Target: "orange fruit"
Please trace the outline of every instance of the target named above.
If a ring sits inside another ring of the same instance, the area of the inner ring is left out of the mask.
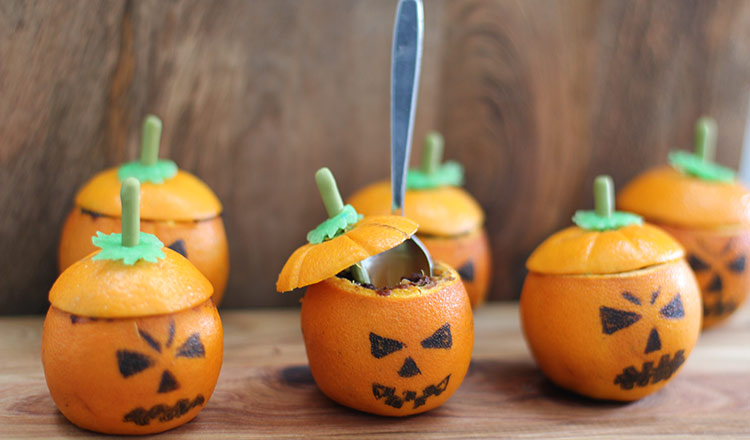
[[[349,407],[378,415],[403,416],[425,412],[442,404],[460,387],[469,365],[473,344],[473,316],[466,291],[457,272],[447,265],[436,263],[431,274],[407,274],[394,286],[371,286],[365,270],[357,266],[362,260],[398,246],[414,234],[418,225],[408,218],[388,215],[362,218],[350,205],[344,206],[330,171],[321,168],[315,176],[330,218],[308,234],[309,243],[297,249],[281,269],[276,289],[281,292],[308,286],[303,299],[301,316],[303,337],[312,375],[321,391],[334,401]],[[325,232],[323,240],[319,234]]]
[[[169,247],[185,256],[207,277],[214,287],[214,300],[217,305],[221,302],[226,287],[229,270],[229,255],[225,229],[221,215],[222,205],[211,189],[197,177],[185,171],[177,170],[176,174],[160,183],[141,181],[141,218],[143,231],[154,234]],[[97,230],[105,233],[120,232],[121,227],[120,192],[121,178],[117,176],[120,168],[111,168],[96,175],[84,185],[75,197],[75,204],[64,224],[58,252],[58,265],[61,273],[72,264],[97,249],[91,242],[91,237]]]
[[[704,180],[665,166],[648,171],[637,177],[621,190],[617,202],[621,208],[637,213],[672,234],[686,249],[687,259],[697,276],[702,293],[704,306],[703,327],[708,328],[725,320],[746,300],[750,289],[750,276],[745,262],[750,256],[750,191],[738,182],[717,182]]]
[[[470,298],[471,304],[475,307],[483,302],[486,296],[491,278],[491,257],[487,234],[483,226],[484,214],[480,206],[470,194],[461,188],[452,186],[444,186],[432,189],[407,190],[404,203],[405,216],[414,220],[420,225],[417,235],[436,260],[440,260],[458,269]],[[368,186],[354,194],[348,201],[357,211],[367,216],[390,214],[391,198],[390,183],[385,181]]]
[[[213,288],[208,279],[180,254],[165,247],[155,236],[138,231],[138,181],[131,177],[123,183],[123,234],[100,235],[93,239],[101,249],[73,264],[60,275],[49,292],[50,307],[44,325],[42,337],[42,362],[49,391],[57,407],[68,420],[82,428],[109,434],[147,434],[161,432],[183,424],[195,417],[211,397],[221,368],[223,356],[223,333],[220,319],[212,298]]]
[[[469,366],[473,345],[473,324],[470,304],[458,274],[447,266],[438,264],[430,281],[425,285],[406,281],[383,296],[376,291],[343,278],[331,277],[308,288],[302,301],[301,325],[311,372],[318,386],[325,395],[343,405],[365,412],[387,416],[403,416],[417,414],[442,405],[461,385]]]
[[[701,322],[701,302],[697,282],[684,257],[684,253],[679,244],[666,233],[650,224],[640,224],[636,216],[628,217],[620,225],[608,224],[599,230],[581,221],[578,212],[574,218],[582,226],[573,226],[552,235],[535,250],[527,261],[528,273],[521,293],[520,310],[523,331],[534,358],[547,377],[559,386],[592,398],[631,401],[641,398],[661,388],[670,381],[688,357],[698,338]]]
[[[79,427],[108,434],[146,434],[164,431],[188,422],[197,415],[211,397],[222,364],[223,352],[223,333],[218,313],[211,299],[212,287],[206,278],[178,253],[164,247],[167,257],[157,263],[139,261],[133,266],[126,266],[118,261],[93,261],[91,255],[76,263],[62,274],[50,291],[51,306],[45,319],[42,342],[42,359],[46,380],[53,400],[66,418]]]

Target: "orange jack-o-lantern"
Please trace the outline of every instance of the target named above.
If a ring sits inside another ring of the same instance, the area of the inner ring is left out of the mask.
[[[695,155],[684,152],[674,152],[670,154],[671,166],[660,167],[646,172],[629,183],[618,195],[618,205],[624,209],[640,214],[649,221],[660,226],[675,237],[686,248],[688,261],[695,272],[702,290],[703,302],[703,328],[710,327],[724,320],[745,301],[750,291],[750,278],[746,270],[746,261],[750,256],[750,191],[734,178],[734,173],[711,162],[713,146],[713,124],[706,120],[700,120],[697,127],[696,145],[699,153]]]
[[[473,346],[473,321],[470,303],[458,273],[447,265],[436,263],[432,277],[421,273],[404,277],[398,285],[376,287],[370,284],[365,270],[358,263],[367,258],[398,246],[417,230],[417,224],[407,218],[396,216],[360,217],[350,205],[344,207],[328,169],[323,169],[316,176],[322,193],[332,187],[334,194],[322,194],[331,218],[307,235],[309,243],[296,250],[285,264],[279,276],[277,290],[282,292],[309,285],[302,301],[301,326],[312,375],[321,391],[334,401],[352,408],[379,415],[402,416],[420,413],[441,405],[458,389],[468,369]]]
[[[108,434],[145,434],[161,432],[186,423],[197,415],[211,397],[221,368],[223,355],[223,334],[220,318],[211,297],[213,290],[210,282],[184,257],[166,247],[152,234],[133,232],[126,223],[123,234],[99,235],[94,239],[102,249],[75,263],[62,273],[53,286],[49,295],[51,306],[46,317],[42,337],[42,360],[49,391],[56,405],[66,418],[79,427]],[[137,199],[137,180],[125,181],[135,188],[129,198]],[[128,241],[138,236],[137,242]]]
[[[662,388],[685,362],[698,338],[701,320],[701,302],[697,282],[684,257],[684,252],[678,243],[659,228],[646,224],[637,216],[622,212],[611,212],[612,195],[603,195],[612,190],[609,178],[597,178],[597,212],[579,211],[574,218],[577,225],[553,234],[534,251],[527,262],[528,273],[522,290],[520,308],[524,334],[534,357],[544,374],[559,386],[593,398],[626,401],[636,400]]]
[[[121,217],[119,193],[121,182],[128,177],[137,177],[141,182],[141,205],[142,230],[155,235],[170,248],[188,258],[211,282],[214,288],[214,302],[219,305],[224,293],[229,271],[229,257],[225,228],[221,217],[222,205],[211,189],[195,176],[183,170],[178,170],[173,161],[157,160],[161,123],[155,116],[150,116],[145,120],[141,160],[103,171],[88,181],[75,197],[75,206],[66,219],[62,232],[58,255],[60,273],[77,261],[96,250],[90,239],[98,231],[105,233],[119,232],[121,228]]]
[[[491,276],[491,256],[487,234],[483,226],[485,214],[474,198],[459,186],[462,180],[461,166],[454,162],[440,163],[443,145],[442,137],[437,133],[431,133],[426,137],[422,169],[409,171],[404,205],[405,215],[420,224],[417,235],[435,259],[445,262],[459,271],[473,307],[482,303],[486,296]],[[347,201],[358,211],[365,215],[390,215],[391,199],[390,182],[379,182],[358,191]]]

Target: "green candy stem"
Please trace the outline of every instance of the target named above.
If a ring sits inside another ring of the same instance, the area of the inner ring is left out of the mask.
[[[709,117],[700,117],[696,123],[695,130],[695,154],[705,162],[712,162],[715,157],[717,130],[717,125],[714,119]]]
[[[162,122],[156,115],[148,115],[144,121],[142,133],[141,152],[140,163],[145,166],[150,166],[156,164],[158,159],[160,145],[160,141],[162,129]]]
[[[135,177],[128,177],[123,183],[121,187],[121,194],[122,214],[121,218],[122,224],[122,245],[126,247],[134,247],[139,244],[140,228],[140,182]]]
[[[602,217],[611,217],[614,210],[614,195],[613,182],[611,177],[607,175],[601,175],[596,177],[594,184],[594,188],[595,210],[596,214]]]
[[[331,218],[339,214],[344,207],[343,201],[340,194],[334,177],[330,170],[326,167],[323,167],[316,172],[315,179],[329,218]]]
[[[442,135],[435,131],[431,131],[425,137],[421,168],[422,172],[428,175],[433,175],[439,168],[442,162],[444,147],[444,139]]]
[[[327,167],[323,167],[316,172],[315,179],[319,192],[329,217],[332,218],[339,214],[344,208],[344,204],[340,194],[334,177],[331,171]],[[370,280],[369,275],[364,267],[359,263],[350,267],[350,272],[354,280],[361,284],[370,284]]]

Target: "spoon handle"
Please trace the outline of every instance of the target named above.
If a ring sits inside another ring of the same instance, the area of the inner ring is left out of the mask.
[[[391,87],[391,163],[392,209],[394,213],[399,211],[402,216],[406,186],[406,179],[410,154],[421,63],[423,38],[423,6],[421,0],[400,0],[397,9],[394,31],[392,54]]]

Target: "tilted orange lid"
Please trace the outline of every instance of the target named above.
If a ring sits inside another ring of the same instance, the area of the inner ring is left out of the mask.
[[[405,196],[404,206],[405,216],[411,218],[419,224],[419,233],[441,236],[452,236],[466,233],[482,225],[484,221],[484,214],[482,209],[473,197],[460,187],[450,186],[443,186],[432,189],[408,190]],[[365,215],[385,215],[390,214],[391,200],[391,188],[389,182],[380,182],[369,186],[355,193],[348,201],[357,211]]]
[[[278,292],[284,292],[313,284],[334,276],[353,265],[369,257],[383,252],[398,246],[416,232],[418,224],[407,218],[399,216],[374,216],[363,218],[350,230],[332,239],[316,244],[308,243],[294,251],[281,270],[276,286]]]
[[[613,195],[612,182],[610,176],[598,176],[595,182],[596,211],[578,211],[572,220],[578,225],[569,227],[550,236],[536,248],[526,262],[527,270],[538,273],[565,275],[597,275],[627,272],[679,259],[684,256],[684,251],[678,242],[660,228],[642,222],[641,217],[625,212],[613,212]]]
[[[669,166],[662,166],[648,171],[634,179],[622,189],[617,198],[618,206],[625,210],[632,211],[644,216],[648,220],[676,226],[703,227],[707,228],[725,226],[750,224],[750,191],[737,181],[727,182],[709,181],[688,175]]]
[[[141,218],[145,220],[158,220],[189,221],[209,219],[222,213],[222,205],[212,190],[198,178],[188,172],[179,170],[175,176],[161,183],[142,181],[141,188]],[[80,190],[75,199],[75,204],[81,208],[104,215],[117,217],[121,215],[119,194],[121,182],[118,176],[118,168],[112,168],[96,175]]]
[[[91,260],[98,251],[75,263],[62,273],[50,290],[49,299],[52,306],[72,314],[88,317],[107,318],[123,318],[147,316],[178,312],[198,305],[209,299],[213,293],[212,285],[189,261],[178,253],[166,247],[162,249],[166,256],[155,263],[141,260],[130,266],[121,261],[105,260]]]
[[[329,218],[307,234],[308,243],[295,250],[281,270],[276,285],[277,291],[284,292],[317,283],[333,276],[369,257],[394,248],[412,236],[418,228],[417,223],[405,217],[392,215],[363,217],[350,205],[344,206],[333,176],[328,168],[322,168],[316,172],[315,179],[328,214]]]

